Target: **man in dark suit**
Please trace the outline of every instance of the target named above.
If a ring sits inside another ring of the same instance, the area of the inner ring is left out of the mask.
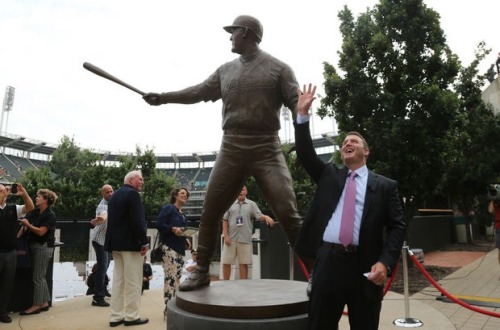
[[[127,326],[145,324],[149,319],[139,317],[143,272],[143,259],[149,248],[149,243],[146,235],[147,229],[145,214],[139,192],[142,188],[144,181],[140,171],[131,171],[124,177],[124,185],[113,194],[109,200],[108,207],[108,225],[106,233],[105,250],[112,252],[114,262],[111,303],[110,326],[114,327],[123,324]]]
[[[351,329],[362,330],[378,329],[380,311],[383,294],[383,287],[388,275],[399,259],[405,232],[405,225],[402,207],[397,186],[397,182],[368,170],[365,164],[370,151],[364,138],[357,132],[349,132],[343,142],[341,151],[344,167],[339,169],[335,164],[325,164],[317,155],[313,147],[309,129],[309,109],[313,101],[316,87],[309,86],[299,93],[297,121],[294,123],[297,155],[303,167],[318,186],[302,228],[296,246],[296,253],[315,260],[310,298],[309,313],[310,329],[333,329],[337,326],[345,306],[347,304]],[[349,241],[343,240],[343,211],[352,208],[352,217]],[[354,185],[353,202],[349,204],[346,192],[346,181],[352,176]]]

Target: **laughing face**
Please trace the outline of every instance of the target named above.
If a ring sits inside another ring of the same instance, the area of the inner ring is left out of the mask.
[[[180,189],[176,197],[176,202],[178,202],[182,205],[185,205],[188,199],[188,194],[187,190],[183,189]]]
[[[354,134],[350,134],[346,136],[343,142],[341,152],[343,161],[346,166],[352,170],[355,170],[362,166],[366,165],[366,160],[369,154],[369,150],[368,147],[364,141],[360,136]]]

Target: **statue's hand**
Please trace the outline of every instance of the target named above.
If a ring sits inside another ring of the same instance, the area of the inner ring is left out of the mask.
[[[144,95],[143,98],[148,104],[155,106],[161,105],[162,104],[160,94],[158,93],[148,93]]]

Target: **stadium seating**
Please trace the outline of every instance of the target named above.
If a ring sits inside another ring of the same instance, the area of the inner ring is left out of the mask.
[[[22,177],[27,169],[38,169],[46,165],[57,146],[51,146],[44,142],[33,140],[18,136],[9,134],[7,135],[0,135],[0,143],[3,144],[2,152],[0,156],[0,183],[10,183],[14,182]],[[191,191],[205,191],[209,176],[218,152],[211,152],[209,153],[199,154],[195,153],[183,155],[171,154],[157,154],[158,168],[165,171],[167,175],[175,177],[179,181],[181,185],[188,187]],[[323,161],[331,161],[332,155],[335,149],[332,143],[332,136],[324,134],[320,137],[314,137],[313,143]],[[119,153],[103,152],[103,159],[113,162],[117,160],[120,155]],[[198,166],[193,168],[193,164]],[[198,197],[203,198],[203,194]]]

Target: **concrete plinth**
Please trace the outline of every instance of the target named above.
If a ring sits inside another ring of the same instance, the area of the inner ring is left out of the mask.
[[[176,299],[168,302],[167,329],[172,330],[188,330],[192,329],[217,330],[253,329],[288,330],[302,330],[307,329],[308,323],[307,313],[308,303],[306,292],[307,283],[295,281],[264,279],[266,280],[251,280],[217,281],[205,288],[199,290],[187,292],[178,292]]]

